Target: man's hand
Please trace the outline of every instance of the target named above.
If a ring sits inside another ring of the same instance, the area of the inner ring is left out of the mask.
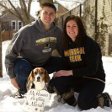
[[[16,80],[16,78],[12,78],[10,79],[12,84],[15,88],[19,89],[19,86]]]
[[[68,76],[72,76],[73,74],[72,70],[61,70],[59,71],[54,74],[54,78],[55,77]]]

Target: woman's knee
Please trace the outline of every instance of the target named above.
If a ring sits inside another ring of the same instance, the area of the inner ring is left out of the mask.
[[[91,105],[88,99],[83,99],[85,98],[81,99],[83,98],[78,98],[78,99],[77,103],[79,108],[82,110],[86,110],[91,108],[90,105]]]
[[[82,110],[86,110],[87,108],[86,102],[80,100],[80,102],[78,99],[77,103],[78,107]]]
[[[59,93],[57,94],[62,94],[69,90],[71,88],[67,82],[66,83],[65,78],[61,77],[60,79],[59,77],[57,78],[50,79],[52,80],[49,82],[49,86],[53,88],[55,88],[55,90]]]
[[[91,98],[85,97],[81,98],[79,97],[77,102],[78,106],[81,110],[86,110],[92,108],[96,108],[97,106],[97,100],[95,98]]]

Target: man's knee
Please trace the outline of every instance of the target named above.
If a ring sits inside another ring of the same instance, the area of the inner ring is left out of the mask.
[[[17,66],[32,66],[29,64],[31,63],[26,60],[22,58],[19,58],[15,60],[14,64],[15,68]]]
[[[31,65],[27,60],[23,59],[19,58],[21,59],[17,59],[15,62],[14,67],[14,71],[15,75],[19,74],[23,75],[21,74],[29,74],[32,69],[32,66]]]

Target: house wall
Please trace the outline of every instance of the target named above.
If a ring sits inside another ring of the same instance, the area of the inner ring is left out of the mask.
[[[112,40],[112,0],[99,0],[98,3],[98,22],[100,23],[101,20],[104,26],[102,26],[103,28],[104,33],[105,31],[105,38],[104,36],[105,40],[105,46],[104,44],[105,55],[109,55],[112,54],[112,50],[111,47],[112,41],[109,40]]]
[[[97,0],[97,11],[95,13],[96,7],[95,2],[96,0],[86,0],[83,5],[84,7],[84,16],[83,14],[84,21],[88,35],[89,35],[95,38],[96,34],[95,36],[95,28],[97,32],[97,42],[101,45],[102,53],[102,54],[107,55],[109,55],[110,50],[109,46],[110,48],[110,43],[112,43],[108,40],[112,40],[108,38],[112,38],[108,36],[111,35],[112,25],[112,19],[111,21],[112,15],[112,1],[110,0]],[[97,20],[96,23],[97,21],[96,25],[98,26],[95,26],[95,19]],[[95,14],[97,13],[97,17],[94,16],[96,16]]]
[[[83,5],[83,17],[82,15],[83,19],[82,19],[84,22],[84,24],[86,28],[87,34],[93,38],[95,37],[95,33],[94,35],[95,31],[95,0],[86,0]]]
[[[95,16],[96,12],[95,11],[96,6],[95,5],[95,0],[86,0],[83,5],[84,7],[84,15],[83,15],[86,28],[87,32],[90,36],[95,37],[95,27],[98,27],[97,28],[97,37],[98,37],[97,41],[101,46],[103,56],[104,55],[110,55],[112,51],[111,46],[112,42],[109,40],[112,40],[111,37],[112,39],[112,0],[97,0],[97,18]],[[95,19],[97,19],[97,25],[97,26],[95,26]]]
[[[9,13],[8,13],[4,14],[4,15],[0,17],[1,25],[1,35],[2,41],[8,40],[12,39],[14,33],[19,30],[19,25],[18,27],[20,20],[18,18],[11,14]],[[12,28],[12,22],[15,22],[15,29]],[[23,24],[22,25],[23,27]]]

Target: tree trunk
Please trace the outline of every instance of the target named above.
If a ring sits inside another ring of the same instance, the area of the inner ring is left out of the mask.
[[[0,32],[0,77],[2,77],[2,42],[1,31]]]
[[[53,3],[53,0],[39,0],[40,5],[47,2],[49,3]]]

